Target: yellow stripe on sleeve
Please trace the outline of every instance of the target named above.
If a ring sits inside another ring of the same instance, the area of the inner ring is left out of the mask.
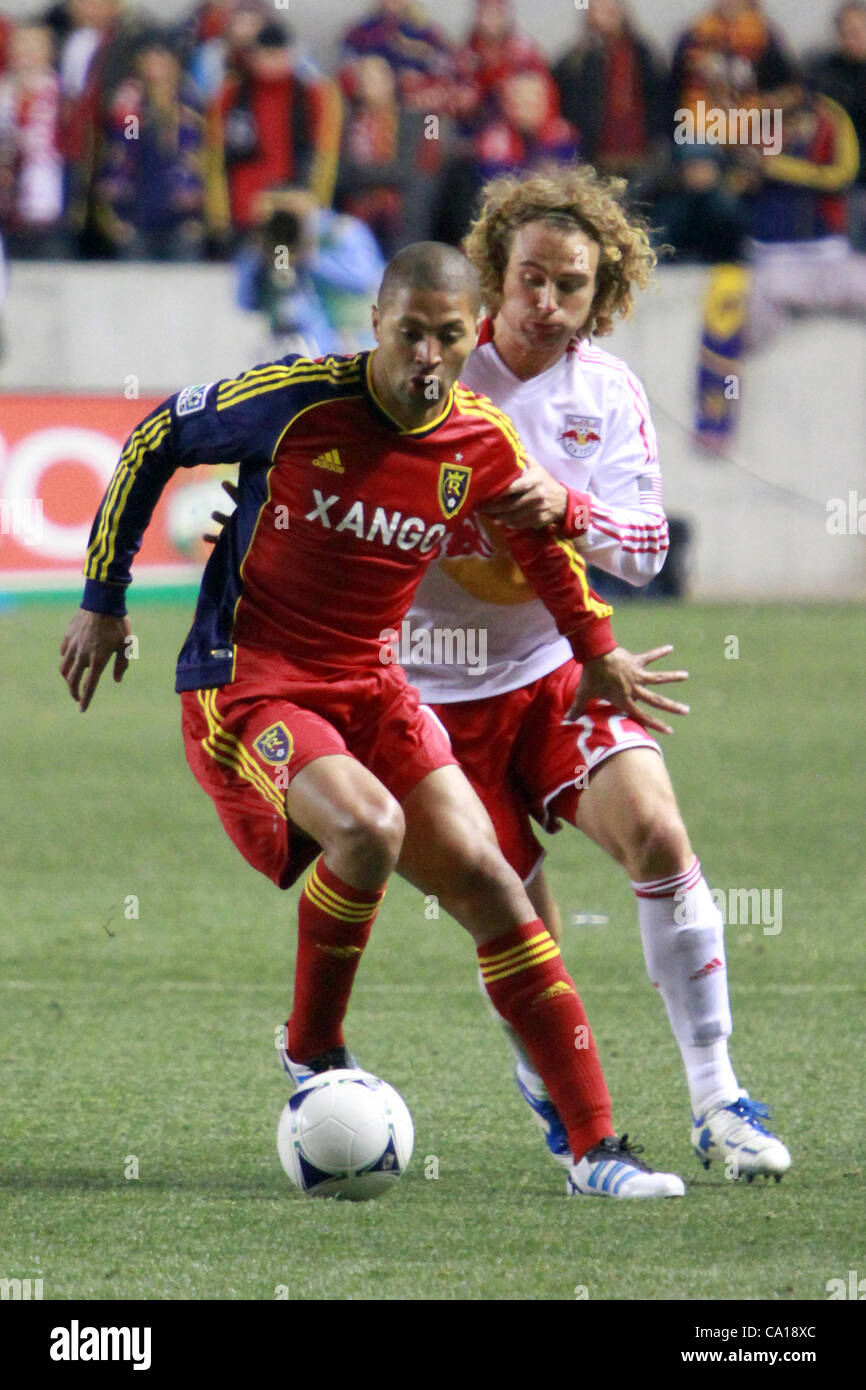
[[[103,505],[99,527],[87,555],[84,572],[87,578],[103,580],[113,556],[117,530],[124,503],[133,484],[139,467],[147,451],[160,445],[171,427],[170,410],[165,410],[135,430],[128,441],[112,477]]]
[[[575,548],[572,542],[554,536],[555,543],[567,554],[571,570],[578,578],[586,610],[594,616],[601,619],[610,617],[613,612],[612,607],[601,600],[592,596],[587,578],[585,559]]]
[[[356,358],[343,362],[329,356],[322,364],[303,357],[289,366],[281,364],[268,364],[245,373],[239,378],[224,382],[220,386],[217,397],[217,410],[226,409],[258,395],[290,385],[319,381],[328,381],[336,385],[349,383],[360,376]]]

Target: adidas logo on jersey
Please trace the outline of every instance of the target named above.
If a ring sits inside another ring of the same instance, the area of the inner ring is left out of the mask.
[[[338,473],[345,473],[338,449],[332,449],[324,453],[313,459],[312,464],[317,467],[323,468]]]
[[[381,506],[376,507],[368,523],[363,501],[355,500],[347,508],[337,493],[326,498],[319,489],[313,488],[313,495],[316,505],[304,518],[309,522],[319,521],[324,528],[337,532],[352,531],[359,540],[377,541],[386,546],[394,544],[401,550],[408,551],[417,547],[420,554],[426,554],[437,547],[446,534],[447,528],[443,523],[427,524],[425,520],[417,516],[404,517],[400,511],[389,513]],[[331,511],[340,504],[342,514]]]

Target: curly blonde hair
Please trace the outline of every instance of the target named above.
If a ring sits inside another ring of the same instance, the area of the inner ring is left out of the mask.
[[[650,244],[649,229],[642,219],[626,212],[621,202],[627,183],[621,178],[603,178],[589,165],[553,165],[530,173],[497,177],[484,186],[482,208],[463,244],[466,254],[479,273],[487,312],[495,315],[501,304],[505,274],[515,230],[529,222],[544,221],[565,229],[581,230],[601,247],[592,309],[581,332],[588,336],[603,336],[612,332],[616,314],[628,319],[633,310],[635,288],[646,288],[658,258]]]

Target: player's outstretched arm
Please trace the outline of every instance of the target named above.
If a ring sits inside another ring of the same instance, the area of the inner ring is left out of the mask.
[[[642,726],[670,735],[672,728],[640,708],[638,701],[669,714],[684,715],[689,712],[689,706],[656,693],[648,687],[687,680],[688,673],[684,671],[668,671],[650,672],[646,667],[669,654],[674,650],[670,644],[636,655],[621,646],[584,664],[581,681],[568,714],[569,720],[576,720],[585,710],[591,699],[607,699]]]
[[[77,701],[82,713],[88,708],[103,671],[113,655],[114,659],[114,681],[120,682],[129,664],[126,654],[126,640],[130,632],[129,618],[78,610],[69,624],[60,647],[61,660],[60,673],[66,682],[73,699]]]
[[[606,699],[642,725],[662,733],[672,733],[671,727],[640,708],[639,701],[668,714],[688,714],[688,707],[657,694],[648,687],[687,679],[687,672],[651,672],[645,668],[673,650],[669,645],[636,656],[616,644],[609,621],[612,611],[587,584],[585,562],[570,542],[557,540],[549,528],[534,530],[505,530],[506,540],[512,555],[555,620],[559,631],[568,639],[575,657],[585,668],[570,717],[578,718],[592,698]]]
[[[666,713],[681,715],[688,713],[688,706],[661,696],[648,687],[687,680],[687,672],[650,672],[647,666],[674,650],[669,645],[636,656],[616,644],[609,621],[612,611],[587,584],[586,563],[573,542],[556,537],[556,521],[561,503],[560,486],[541,466],[530,460],[506,491],[484,504],[481,510],[505,524],[505,537],[510,553],[555,620],[558,630],[568,639],[576,659],[583,664],[583,676],[569,717],[579,718],[592,698],[606,699],[637,722],[660,733],[673,733],[671,727],[640,708],[639,702]],[[551,518],[546,525],[538,522],[545,517]]]
[[[137,426],[127,441],[91,529],[84,571],[86,580],[82,608],[69,625],[61,647],[61,674],[82,711],[87,709],[105,666],[114,655],[114,679],[120,682],[128,664],[124,646],[129,632],[124,597],[131,578],[131,566],[160,495],[176,469],[202,463],[237,462],[265,467],[269,462],[295,400],[294,370],[297,358],[289,358],[247,371],[241,377],[184,389],[166,400]]]

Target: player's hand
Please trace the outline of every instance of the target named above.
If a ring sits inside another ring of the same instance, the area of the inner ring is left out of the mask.
[[[236,506],[238,497],[238,486],[230,480],[224,480],[220,485],[225,492]],[[228,523],[230,516],[219,511],[213,511],[210,518],[217,523],[221,529]],[[203,540],[210,544],[216,544],[220,532],[216,533],[203,533]]]
[[[689,713],[689,706],[658,695],[647,687],[686,680],[689,674],[684,671],[668,671],[652,672],[645,669],[652,663],[670,654],[674,650],[670,644],[636,655],[621,647],[584,664],[581,681],[567,718],[574,721],[584,712],[589,701],[593,699],[607,700],[644,727],[666,734],[673,733],[672,728],[641,709],[637,701],[670,714],[683,715]]]
[[[113,654],[115,656],[113,674],[115,682],[120,682],[129,664],[125,649],[130,630],[128,616],[123,618],[79,610],[70,622],[62,641],[60,672],[67,684],[72,698],[78,702],[82,713],[88,708],[102,673]]]
[[[483,507],[484,514],[494,517],[503,524],[514,529],[538,528],[550,525],[559,527],[565,519],[568,499],[567,489],[553,478],[545,469],[534,460],[530,459],[529,465],[522,475],[503,493]]]

